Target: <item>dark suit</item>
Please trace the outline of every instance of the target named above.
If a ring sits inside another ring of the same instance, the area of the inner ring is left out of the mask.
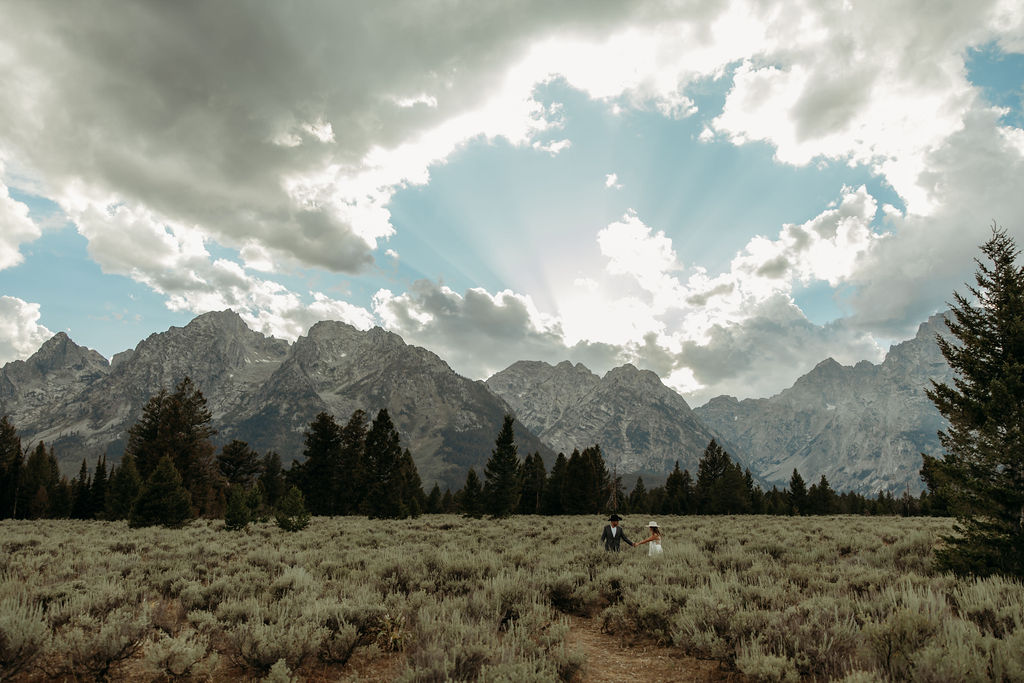
[[[625,536],[624,529],[620,526],[617,527],[617,532],[613,535],[611,524],[605,526],[601,536],[601,540],[604,544],[606,550],[616,552],[620,551],[620,542],[624,541],[631,546],[634,544]]]

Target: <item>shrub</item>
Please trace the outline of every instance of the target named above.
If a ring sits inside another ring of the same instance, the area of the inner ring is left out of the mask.
[[[209,639],[188,628],[177,636],[163,636],[147,648],[143,660],[146,667],[150,672],[173,679],[189,678],[195,675],[210,674],[217,664],[217,655],[213,654],[211,658],[204,663],[209,647]]]
[[[43,617],[42,609],[37,605],[29,604],[25,599],[19,597],[0,600],[0,671],[4,677],[13,676],[26,669],[31,662],[44,647],[49,639],[49,629]]]
[[[225,529],[233,531],[245,529],[248,525],[250,520],[250,510],[246,494],[242,490],[240,486],[234,486],[231,490],[228,500],[225,515]]]
[[[275,516],[277,524],[281,529],[291,532],[299,531],[307,527],[311,518],[310,514],[306,509],[303,494],[296,486],[292,486],[282,499],[277,509]]]

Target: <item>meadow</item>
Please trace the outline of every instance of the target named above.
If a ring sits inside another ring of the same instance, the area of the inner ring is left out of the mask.
[[[931,551],[953,527],[949,519],[881,517],[660,517],[665,553],[649,559],[644,548],[612,554],[599,549],[601,517],[516,517],[494,520],[432,515],[406,520],[371,520],[360,517],[315,517],[305,530],[289,534],[270,523],[252,524],[242,532],[228,532],[220,520],[198,520],[181,529],[129,529],[124,522],[53,520],[0,522],[0,680],[245,680],[554,681],[591,680],[595,673],[586,652],[571,643],[570,626],[583,620],[600,628],[612,646],[658,645],[674,656],[715,660],[722,680],[1024,681],[1024,586],[1001,578],[961,579],[932,570]],[[647,520],[626,519],[626,531],[637,541]]]

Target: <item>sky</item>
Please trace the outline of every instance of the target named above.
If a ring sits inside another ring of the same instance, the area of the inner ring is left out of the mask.
[[[828,356],[842,363],[875,362],[972,280],[978,248],[997,223],[1024,246],[1024,5],[1016,1],[576,1],[398,0],[386,2],[4,2],[0,55],[0,363],[27,358],[57,331],[108,357],[207,311],[233,309],[261,333],[294,341],[319,320],[340,320],[364,329],[379,325],[433,351],[464,376],[482,380],[520,359],[581,362],[599,374],[627,362],[656,372],[694,406],[722,393],[742,398],[775,395]]]

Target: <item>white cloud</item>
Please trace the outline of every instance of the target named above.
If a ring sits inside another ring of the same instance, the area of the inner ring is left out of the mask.
[[[39,324],[40,312],[39,304],[26,302],[20,299],[0,294],[0,364],[15,360],[22,360],[35,353],[44,342],[54,335],[51,331]]]
[[[20,264],[23,260],[23,256],[20,251],[20,245],[37,239],[42,232],[29,216],[29,209],[24,203],[17,201],[10,197],[7,186],[0,182],[0,270]],[[4,166],[0,165],[0,177]]]
[[[623,187],[618,181],[618,175],[615,173],[610,173],[605,176],[605,187],[611,189],[620,189]]]

